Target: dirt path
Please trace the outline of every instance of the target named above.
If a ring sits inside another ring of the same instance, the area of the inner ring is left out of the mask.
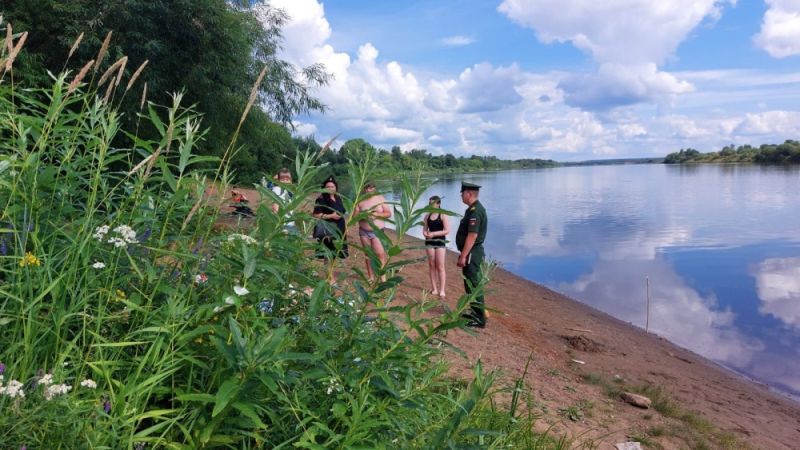
[[[485,368],[501,370],[507,381],[521,377],[528,359],[533,358],[525,381],[532,388],[534,411],[541,415],[536,426],[557,436],[566,433],[580,446],[612,450],[613,444],[633,440],[647,440],[652,448],[699,448],[693,434],[714,435],[709,445],[713,448],[800,449],[800,404],[771,391],[764,386],[740,377],[689,351],[678,347],[659,337],[501,269],[497,269],[492,276],[486,301],[492,311],[487,327],[472,334],[456,329],[446,339],[466,352],[468,359],[451,356],[454,375],[470,379],[472,365],[480,358]],[[672,404],[665,415],[652,409],[640,409],[629,405],[604,391],[622,386],[652,385]],[[421,263],[403,269],[404,282],[397,295],[401,301],[417,301],[429,287],[427,264]],[[463,289],[455,253],[447,254],[449,306],[454,306]],[[346,265],[363,264],[362,255],[353,249]],[[423,256],[423,250],[412,250],[408,256]],[[358,242],[353,232],[349,242]],[[246,191],[249,198],[255,191]],[[250,200],[257,202],[257,194]]]

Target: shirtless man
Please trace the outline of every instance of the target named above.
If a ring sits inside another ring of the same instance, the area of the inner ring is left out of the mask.
[[[373,226],[377,229],[381,230],[385,227],[384,219],[390,218],[392,214],[390,207],[386,205],[386,201],[384,197],[376,192],[375,183],[369,182],[364,187],[364,192],[367,198],[357,204],[354,209],[354,214],[367,213],[370,217],[360,220],[358,224],[359,228],[358,232],[361,243],[363,247],[371,247],[378,257],[382,266],[386,264],[387,260],[386,254],[381,242],[373,230]],[[369,257],[365,255],[367,275],[371,282],[374,278],[374,274]],[[383,276],[381,281],[385,281],[385,276]]]

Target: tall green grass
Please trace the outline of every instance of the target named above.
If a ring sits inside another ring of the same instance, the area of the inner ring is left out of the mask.
[[[131,130],[121,130],[113,96],[95,82],[74,83],[76,74],[58,74],[48,87],[15,86],[11,69],[0,80],[0,365],[0,448],[96,449],[291,448],[559,448],[567,444],[531,433],[532,415],[518,412],[519,384],[510,410],[493,401],[495,377],[476,366],[473,380],[463,386],[447,378],[443,354],[445,332],[464,325],[459,316],[470,300],[463,296],[455,309],[429,319],[425,313],[435,304],[396,302],[400,267],[417,262],[408,258],[403,236],[428,210],[415,208],[425,187],[418,179],[407,179],[394,216],[396,238],[380,232],[390,258],[385,267],[368,251],[377,274],[387,276],[386,282],[370,282],[357,270],[335,286],[327,281],[339,263],[322,264],[312,257],[317,248],[308,238],[312,221],[305,201],[315,194],[321,169],[314,154],[304,154],[295,161],[295,196],[275,214],[264,204],[237,233],[217,229],[219,204],[207,195],[207,186],[230,183],[229,163],[195,154],[203,136],[200,118],[176,94],[170,107],[144,104],[139,121],[158,131],[159,139],[145,140]],[[357,194],[374,169],[375,154],[367,152],[350,161],[349,178]],[[301,226],[301,234],[283,232],[287,214]],[[360,198],[346,198],[349,211]],[[281,201],[260,187],[263,197]]]

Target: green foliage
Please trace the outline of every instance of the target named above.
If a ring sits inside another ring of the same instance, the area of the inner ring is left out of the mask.
[[[375,174],[380,177],[391,178],[412,172],[445,173],[477,172],[484,171],[538,168],[555,167],[559,164],[551,160],[534,159],[502,160],[494,156],[482,156],[474,155],[467,157],[456,157],[452,154],[438,155],[429,154],[426,149],[413,149],[408,152],[404,152],[397,146],[392,147],[391,151],[376,149],[373,145],[361,138],[347,140],[338,151],[327,152],[321,159],[331,166],[331,172],[338,175],[346,173],[346,166],[350,153],[362,151],[376,152],[376,163]]]
[[[748,163],[771,164],[800,164],[800,142],[793,140],[788,140],[781,144],[764,144],[757,148],[747,145],[740,146],[735,148],[731,145],[724,147],[717,152],[702,153],[694,149],[682,149],[678,152],[671,153],[665,157],[664,163],[669,164],[696,163]]]
[[[445,332],[465,324],[460,315],[471,301],[465,295],[454,309],[430,318],[435,303],[397,301],[398,269],[415,261],[404,259],[403,233],[419,221],[426,210],[414,207],[425,188],[418,179],[407,179],[394,216],[397,238],[380,233],[391,259],[386,266],[372,262],[388,281],[371,283],[356,274],[334,287],[322,275],[342,268],[312,259],[316,244],[307,239],[312,220],[302,206],[318,189],[314,181],[322,169],[315,153],[305,152],[294,160],[297,177],[292,200],[280,203],[278,214],[262,205],[239,233],[217,231],[218,205],[206,189],[216,180],[224,189],[229,168],[195,152],[202,137],[196,112],[185,107],[186,97],[175,94],[168,109],[149,105],[140,119],[155,131],[154,137],[126,134],[131,147],[112,146],[123,130],[117,105],[90,92],[69,90],[67,75],[60,75],[45,89],[17,89],[0,77],[0,299],[0,361],[4,368],[0,401],[0,442],[7,448],[142,448],[154,449],[229,448],[566,448],[566,441],[534,436],[530,428],[535,417],[498,407],[492,400],[495,375],[476,365],[472,382],[456,383],[444,376]],[[373,174],[377,155],[367,150],[352,153],[348,168],[351,185],[359,187]],[[300,224],[301,234],[284,232],[287,219]],[[349,207],[360,199],[357,195],[344,200]]]
[[[257,5],[260,22],[250,8],[236,7],[223,0],[181,0],[166,2],[143,0],[100,2],[80,0],[22,0],[3,3],[0,12],[16,29],[29,31],[28,44],[15,65],[14,78],[26,85],[44,85],[50,83],[46,72],[59,73],[65,68],[77,71],[87,62],[98,58],[98,50],[109,32],[113,32],[106,56],[95,64],[91,76],[98,78],[113,63],[124,55],[129,58],[123,72],[129,77],[146,59],[150,62],[140,77],[136,87],[118,102],[119,119],[127,130],[136,128],[140,100],[147,82],[147,98],[158,104],[169,104],[171,92],[187,91],[183,103],[194,106],[208,131],[203,142],[196,144],[196,153],[220,157],[225,150],[259,73],[265,65],[268,71],[258,91],[257,104],[241,131],[238,142],[242,147],[232,168],[240,172],[240,181],[251,182],[293,161],[295,152],[289,133],[285,128],[297,114],[323,110],[324,106],[310,94],[311,89],[327,82],[328,76],[320,65],[297,68],[275,56],[281,42],[281,30],[287,19],[286,14],[263,3]],[[137,132],[141,136],[155,139],[157,132],[145,120]],[[74,41],[82,33],[84,38],[70,57],[70,50]],[[114,146],[130,145],[119,136]]]

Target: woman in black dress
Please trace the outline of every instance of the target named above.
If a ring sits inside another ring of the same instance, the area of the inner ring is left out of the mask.
[[[349,255],[347,244],[344,238],[345,234],[345,208],[341,199],[337,192],[338,190],[338,184],[334,177],[330,176],[323,183],[321,187],[327,191],[321,194],[316,200],[313,212],[313,217],[327,222],[328,228],[332,233],[325,236],[317,237],[319,242],[328,250],[321,253],[320,257],[326,259],[337,258],[345,258]]]
[[[450,230],[448,217],[439,213],[433,212],[426,215],[423,221],[423,235],[425,238],[426,252],[428,256],[429,274],[432,287],[431,294],[440,296],[443,300],[446,295],[446,275],[445,264],[446,250],[445,246],[446,242],[446,238]],[[441,208],[441,198],[437,196],[432,196],[429,201],[429,206],[436,208]]]

